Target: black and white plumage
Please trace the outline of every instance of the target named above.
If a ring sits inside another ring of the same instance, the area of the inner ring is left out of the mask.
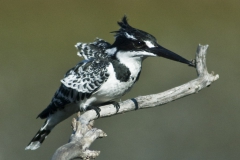
[[[101,39],[97,39],[92,43],[77,43],[76,47],[78,50],[78,56],[82,57],[86,60],[80,62],[66,73],[64,77],[61,81],[61,85],[55,94],[49,106],[38,115],[41,119],[46,119],[46,120],[43,126],[37,133],[25,149],[28,150],[34,150],[40,147],[41,144],[54,127],[59,123],[73,114],[79,111],[85,111],[89,109],[95,109],[98,115],[101,110],[97,107],[112,101],[117,98],[119,98],[129,91],[138,79],[141,72],[142,61],[147,57],[151,57],[160,56],[187,64],[191,66],[195,66],[191,62],[172,52],[162,47],[157,43],[156,38],[148,33],[132,27],[128,24],[126,16],[124,16],[121,22],[118,22],[121,28],[117,31],[115,31],[115,42],[111,44]]]

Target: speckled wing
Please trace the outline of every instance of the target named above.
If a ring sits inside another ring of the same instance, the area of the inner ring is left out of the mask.
[[[95,91],[108,79],[109,75],[107,68],[110,64],[107,59],[89,59],[91,60],[86,60],[82,62],[81,62],[75,67],[68,71],[68,72],[65,76],[65,78],[61,80],[62,84],[63,84],[67,87],[75,90],[80,93],[86,93],[91,94]]]
[[[73,68],[68,71],[65,76],[61,81],[62,83],[60,87],[56,92],[51,102],[46,109],[45,109],[37,116],[43,119],[48,117],[51,113],[52,114],[57,111],[57,110],[65,107],[65,105],[76,102],[80,102],[80,101],[90,97],[104,82],[108,79],[109,75],[107,68],[109,66],[110,62],[106,59],[88,59],[90,60],[85,60],[79,63]]]
[[[74,46],[78,49],[78,51],[77,55],[81,57],[85,57],[83,58],[87,60],[89,59],[94,58],[104,58],[108,56],[105,52],[105,51],[109,46],[110,48],[110,43],[107,42],[101,39],[97,38],[93,43],[78,43]]]

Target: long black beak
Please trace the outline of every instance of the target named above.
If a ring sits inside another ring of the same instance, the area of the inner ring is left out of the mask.
[[[152,53],[157,54],[155,55],[159,56],[169,59],[183,63],[188,64],[190,66],[195,67],[195,63],[192,61],[190,61],[173,52],[159,45],[158,47],[148,48],[147,50]]]

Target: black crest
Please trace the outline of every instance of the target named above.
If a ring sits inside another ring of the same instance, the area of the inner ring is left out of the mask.
[[[133,28],[128,24],[126,14],[122,19],[122,20],[123,21],[119,22],[118,23],[122,30],[132,30]]]
[[[116,38],[118,36],[124,36],[126,32],[127,33],[131,33],[136,31],[136,29],[130,26],[128,23],[126,15],[122,18],[122,21],[121,22],[117,22],[118,24],[121,28],[117,31],[114,31],[110,33],[115,33],[116,35],[115,34]]]
[[[122,21],[120,22],[118,22],[118,24],[121,28],[117,31],[114,31],[110,33],[115,33],[115,37],[124,37],[129,38],[134,40],[138,39],[139,40],[145,40],[156,41],[156,38],[150,34],[144,31],[134,28],[131,26],[129,24],[127,20],[126,14],[122,19]]]

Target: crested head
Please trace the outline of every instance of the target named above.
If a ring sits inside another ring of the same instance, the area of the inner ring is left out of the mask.
[[[131,26],[129,24],[125,15],[120,23],[119,21],[118,24],[121,28],[117,31],[111,32],[114,33],[115,33],[116,40],[117,42],[120,38],[121,41],[125,40],[135,42],[141,43],[142,45],[145,44],[148,46],[146,47],[153,47],[157,45],[157,41],[155,37],[148,33],[144,31],[134,28]]]
[[[139,58],[143,59],[150,56],[156,56],[156,55],[147,51],[147,49],[156,47],[158,45],[155,37],[148,33],[144,31],[135,28],[129,25],[128,21],[126,16],[124,16],[121,22],[117,22],[120,27],[120,29],[111,33],[115,33],[115,41],[107,52],[109,55],[113,55],[117,58],[120,59],[120,57],[126,57]]]
[[[187,64],[191,66],[196,66],[190,61],[189,61],[173,52],[163,47],[158,44],[156,38],[150,34],[144,31],[134,28],[128,24],[127,18],[125,15],[120,23],[119,21],[118,23],[121,28],[117,31],[111,32],[116,34],[115,35],[115,41],[106,51],[106,52],[109,56],[114,57],[121,61],[128,59],[132,59],[139,60],[141,61],[147,57],[160,56],[166,58],[183,63]]]

